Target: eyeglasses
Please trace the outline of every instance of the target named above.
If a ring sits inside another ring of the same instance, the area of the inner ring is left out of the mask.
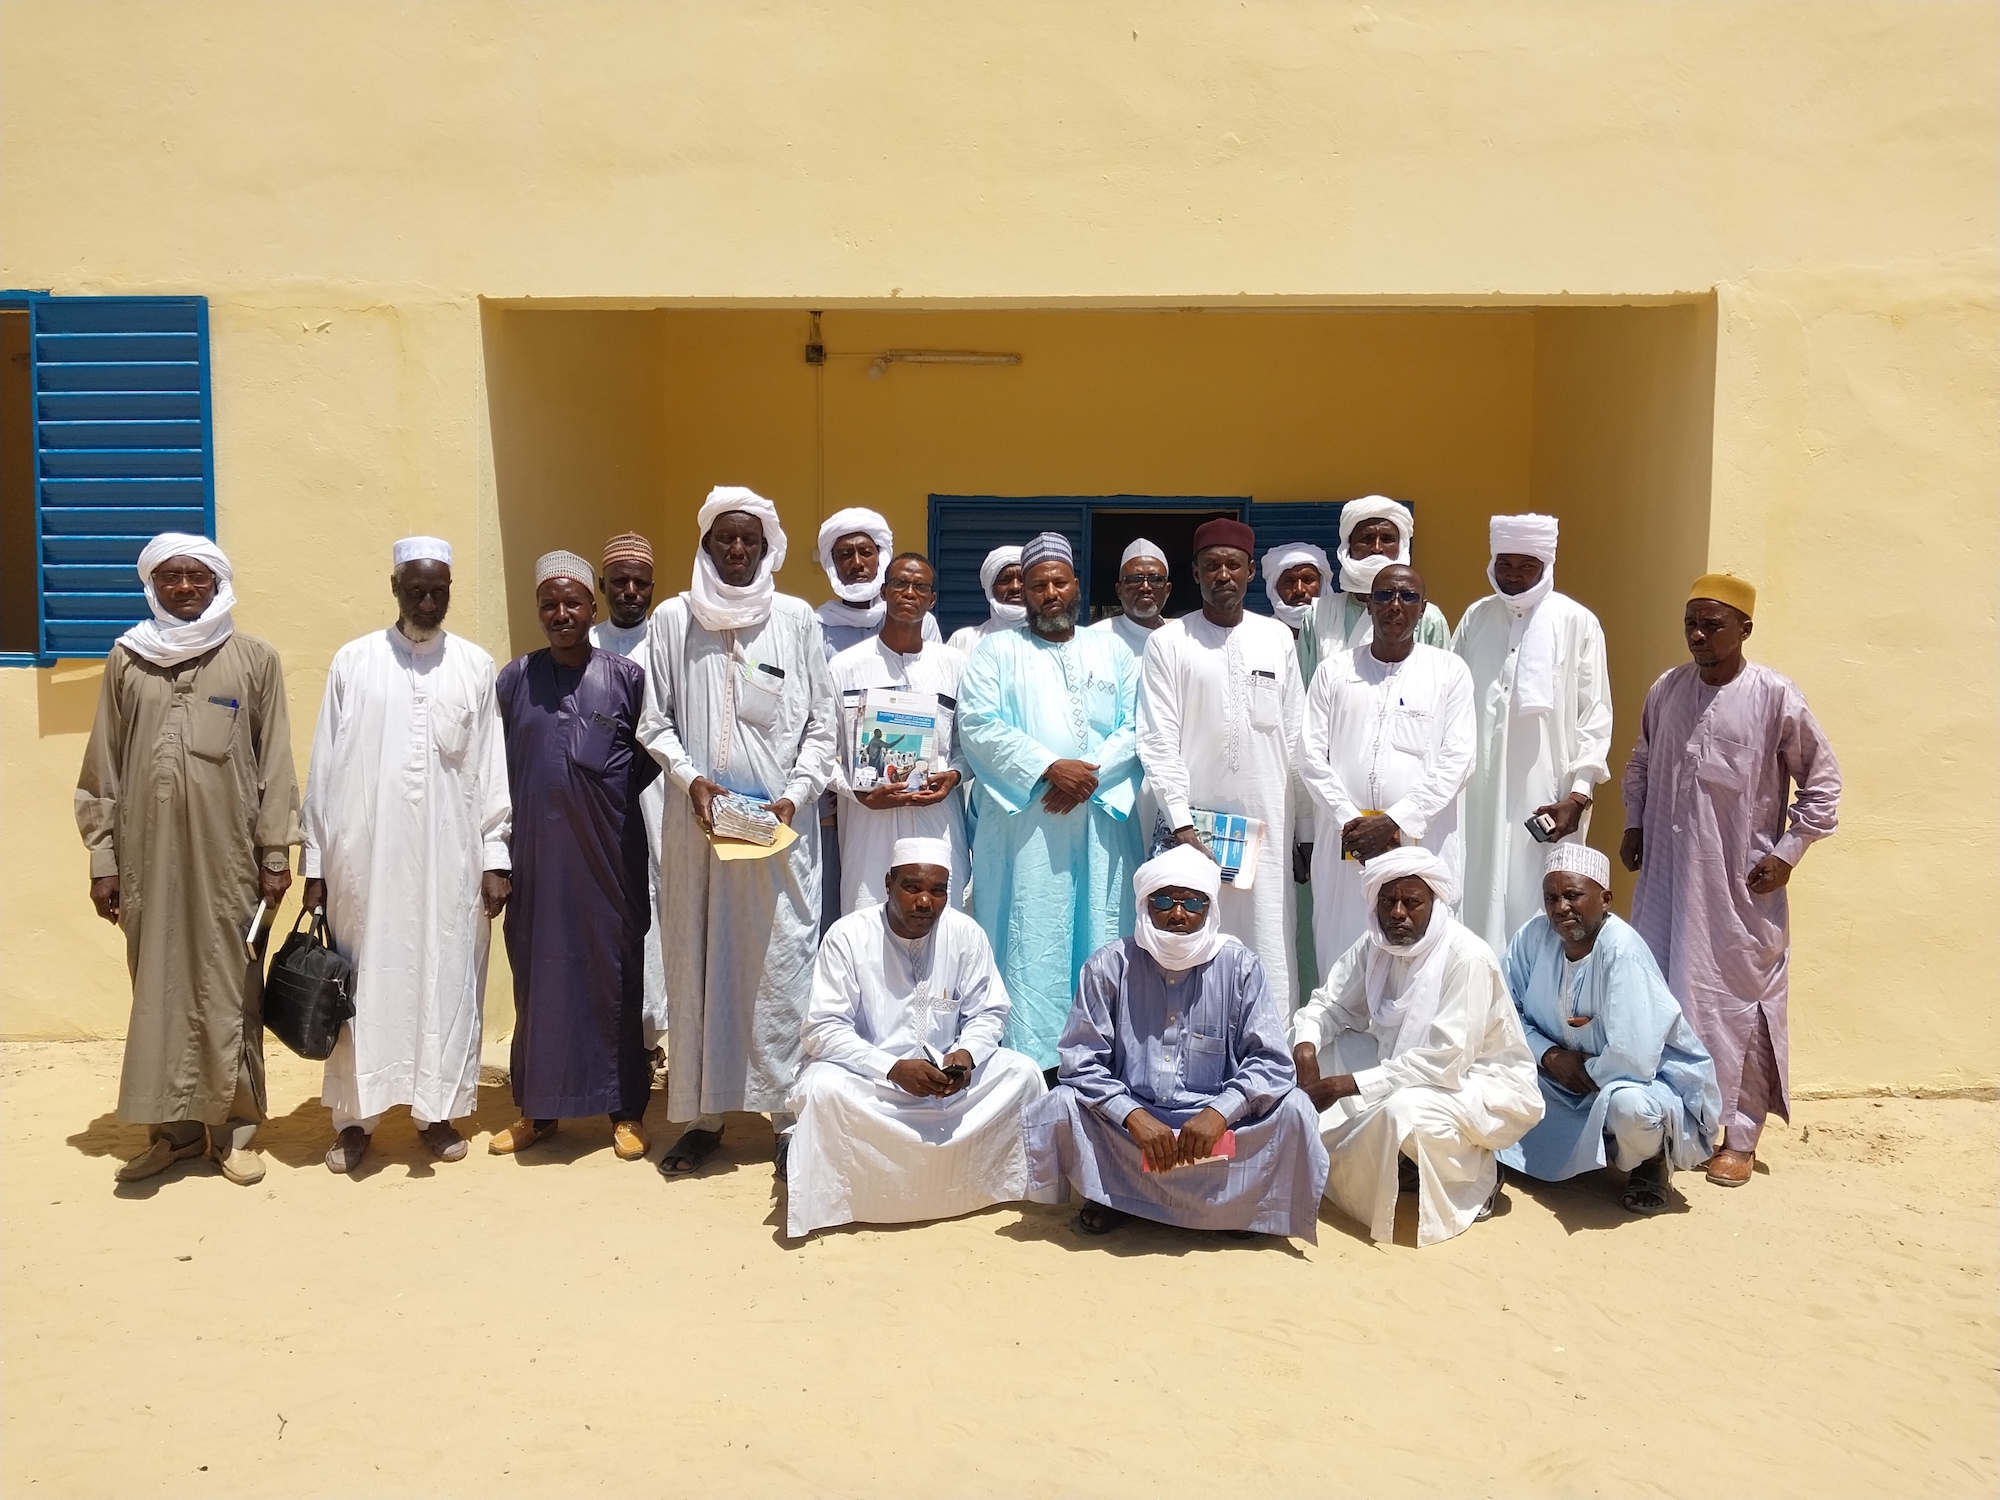
[[[920,580],[900,579],[885,580],[882,589],[883,593],[907,593],[921,595],[935,594],[934,584]]]
[[[1397,589],[1382,588],[1374,590],[1371,595],[1372,601],[1379,604],[1398,602],[1405,604],[1418,604],[1425,598],[1421,591],[1407,588]]]
[[[185,572],[179,571],[156,570],[151,576],[156,588],[161,587],[204,586],[214,581],[214,574],[206,570]]]
[[[1179,906],[1191,915],[1200,916],[1205,914],[1211,904],[1209,896],[1195,894],[1179,897],[1166,892],[1152,894],[1148,903],[1153,911],[1164,914]]]
[[[1119,582],[1121,586],[1148,587],[1158,588],[1167,586],[1171,583],[1168,575],[1157,573],[1147,573],[1145,574],[1127,574],[1120,577]]]

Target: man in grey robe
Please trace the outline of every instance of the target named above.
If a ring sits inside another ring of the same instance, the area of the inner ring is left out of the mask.
[[[1077,1227],[1087,1234],[1105,1234],[1133,1215],[1176,1226],[1244,1235],[1267,1233],[1316,1241],[1317,1206],[1329,1169],[1315,1111],[1297,1088],[1286,1046],[1285,1018],[1255,953],[1221,930],[1213,909],[1222,881],[1215,861],[1191,845],[1177,844],[1140,867],[1133,881],[1141,910],[1135,935],[1106,945],[1085,964],[1059,1048],[1059,1083],[1025,1117],[1031,1200],[1059,1204],[1072,1188],[1086,1200]]]
[[[1753,629],[1756,589],[1733,575],[1711,574],[1696,580],[1684,610],[1684,632],[1692,660],[1665,673],[1650,689],[1623,785],[1627,824],[1619,857],[1639,877],[1633,899],[1633,923],[1652,949],[1671,989],[1714,1059],[1721,1092],[1724,1141],[1708,1163],[1707,1180],[1729,1188],[1749,1182],[1763,1123],[1772,1111],[1787,1119],[1789,924],[1786,885],[1808,846],[1835,830],[1842,779],[1831,746],[1795,684],[1742,654]]]
[[[782,1165],[788,1091],[797,1072],[818,931],[821,874],[816,805],[834,770],[835,708],[821,627],[804,601],[776,593],[773,577],[785,558],[786,540],[773,503],[742,487],[717,487],[699,511],[700,542],[690,589],[654,612],[647,650],[647,699],[639,739],[663,766],[671,786],[664,809],[657,932],[662,947],[669,1012],[668,1119],[688,1124],[659,1161],[664,1176],[692,1173],[719,1147],[725,1111],[772,1113]],[[761,857],[723,858],[758,850],[712,843],[713,804],[728,793],[748,800],[776,817],[779,843]]]
[[[289,847],[300,842],[299,807],[281,662],[274,647],[233,630],[233,572],[223,552],[205,537],[166,532],[143,548],[137,566],[153,617],[124,633],[109,655],[75,797],[77,823],[90,856],[90,897],[99,915],[124,931],[133,996],[117,1110],[120,1119],[149,1126],[148,1148],[119,1169],[120,1181],[140,1181],[207,1150],[230,1181],[249,1186],[264,1177],[262,1158],[248,1148],[266,1112],[260,962],[245,944],[258,904],[273,913],[291,883]]]

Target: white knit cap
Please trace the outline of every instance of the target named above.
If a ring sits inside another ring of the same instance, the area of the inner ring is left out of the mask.
[[[562,577],[580,583],[588,593],[595,593],[594,570],[587,560],[573,552],[558,550],[543,555],[536,563],[535,576],[536,589],[552,577]]]
[[[1611,886],[1611,870],[1608,855],[1581,842],[1560,842],[1549,846],[1545,858],[1544,874],[1562,872],[1577,874],[1591,880],[1608,892]]]
[[[452,561],[452,549],[449,543],[441,539],[428,536],[411,536],[395,542],[392,551],[393,566],[399,567],[408,562],[419,560],[434,560],[450,565]]]
[[[949,872],[953,866],[951,846],[947,839],[926,837],[907,837],[896,840],[892,845],[889,868],[893,869],[907,865],[928,865],[942,868]]]

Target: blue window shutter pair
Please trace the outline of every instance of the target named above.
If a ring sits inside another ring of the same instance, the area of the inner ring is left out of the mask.
[[[31,388],[34,407],[36,538],[39,593],[39,660],[106,657],[120,633],[150,614],[134,565],[149,538],[166,530],[215,536],[214,471],[207,303],[203,297],[56,297],[31,294],[25,301],[30,318]]]

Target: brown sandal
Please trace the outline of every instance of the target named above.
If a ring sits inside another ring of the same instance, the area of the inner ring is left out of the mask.
[[[544,1125],[523,1116],[502,1131],[495,1133],[489,1142],[489,1154],[514,1154],[535,1144],[555,1133],[557,1126],[554,1122]]]
[[[1711,1183],[1726,1187],[1740,1187],[1750,1181],[1756,1162],[1754,1151],[1742,1151],[1724,1148],[1714,1152],[1706,1166],[1706,1179]]]

